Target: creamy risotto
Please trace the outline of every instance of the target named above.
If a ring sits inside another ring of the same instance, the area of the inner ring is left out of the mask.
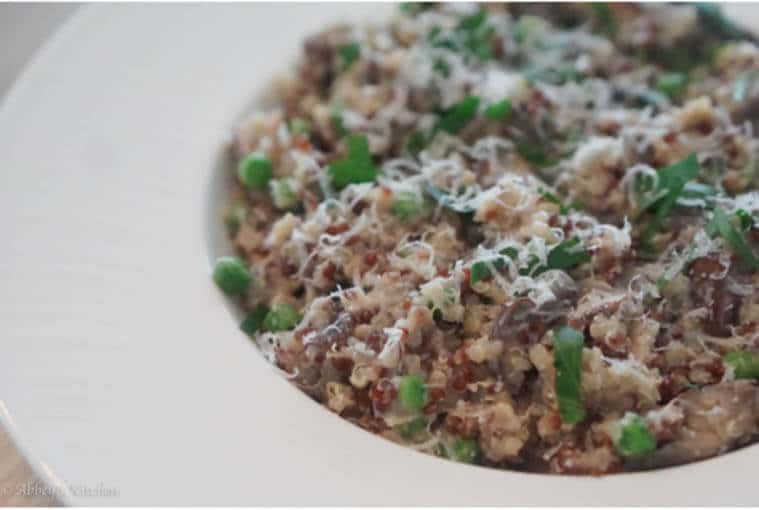
[[[299,62],[275,82],[273,106],[252,114],[238,126],[231,148],[235,180],[225,217],[237,254],[218,260],[212,277],[248,314],[241,327],[292,383],[339,416],[388,439],[440,457],[499,468],[567,474],[601,474],[671,465],[715,456],[755,440],[759,431],[759,194],[756,190],[759,176],[759,50],[754,39],[709,4],[598,4],[401,4],[392,18],[361,26],[333,25],[305,40]],[[303,434],[320,434],[304,423]]]

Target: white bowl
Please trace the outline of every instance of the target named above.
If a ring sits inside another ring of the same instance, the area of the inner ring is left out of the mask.
[[[38,53],[0,109],[0,222],[4,249],[0,250],[0,381],[3,421],[28,458],[66,504],[112,504],[469,505],[604,504],[749,504],[755,502],[755,473],[759,467],[758,447],[749,447],[716,459],[659,471],[594,478],[548,476],[471,467],[420,454],[371,435],[319,407],[278,375],[262,358],[231,317],[230,310],[209,278],[210,262],[226,248],[219,214],[224,182],[218,171],[219,153],[233,125],[275,73],[296,54],[303,36],[338,18],[363,19],[389,8],[375,4],[312,4],[203,5],[99,5],[84,8]],[[758,27],[756,6],[730,7],[746,22]]]

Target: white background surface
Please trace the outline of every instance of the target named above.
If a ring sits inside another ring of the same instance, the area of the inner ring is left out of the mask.
[[[635,473],[598,479],[549,476],[491,470],[447,462],[394,445],[350,425],[316,405],[274,373],[238,329],[208,275],[209,261],[219,249],[209,242],[209,224],[219,229],[218,213],[209,203],[209,188],[222,189],[213,167],[229,127],[275,71],[282,69],[304,35],[337,17],[367,18],[377,6],[325,5],[109,5],[84,9],[39,55],[0,110],[0,229],[5,237],[0,257],[0,337],[4,342],[0,366],[1,397],[10,414],[2,416],[33,460],[55,482],[117,489],[119,498],[83,498],[69,493],[66,501],[83,504],[407,504],[748,504],[756,501],[757,446],[705,462],[649,473]]]
[[[22,67],[53,30],[77,8],[77,4],[28,4],[0,3],[0,101]],[[48,505],[54,502],[55,498],[45,493],[47,489],[43,482],[39,481],[21,456],[5,430],[0,426],[0,506]],[[37,495],[23,489],[23,487],[39,487],[43,492]]]
[[[23,65],[49,34],[53,30],[69,15],[77,8],[77,4],[58,3],[54,4],[41,3],[37,4],[7,3],[0,3],[0,97],[2,97]]]

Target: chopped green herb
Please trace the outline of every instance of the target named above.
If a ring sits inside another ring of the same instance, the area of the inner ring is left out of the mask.
[[[411,154],[415,155],[422,151],[425,147],[427,142],[427,138],[423,132],[419,131],[413,131],[409,136],[406,141],[406,148]]]
[[[734,84],[733,91],[733,100],[736,102],[742,102],[747,98],[748,94],[759,75],[759,71],[754,69],[745,71],[738,76]]]
[[[428,34],[427,39],[433,47],[444,48],[454,52],[459,51],[459,46],[456,41],[456,40],[451,37],[444,35],[443,30],[438,26],[434,26]]]
[[[518,154],[528,162],[539,167],[546,167],[556,165],[556,161],[548,157],[547,153],[544,149],[533,144],[524,142],[526,143],[518,143],[516,149]]]
[[[347,149],[347,153],[345,157],[330,164],[328,170],[333,184],[337,189],[341,189],[350,184],[356,183],[373,182],[376,178],[378,174],[378,170],[373,164],[366,135],[358,134],[351,134],[345,140],[345,144]]]
[[[436,72],[440,73],[444,78],[448,78],[450,74],[450,67],[448,63],[442,58],[437,58],[434,63],[433,68]]]
[[[359,43],[353,42],[340,46],[338,50],[342,63],[342,67],[344,70],[349,68],[360,56],[361,50]]]
[[[468,96],[458,103],[455,104],[441,115],[435,127],[435,131],[440,130],[444,131],[450,134],[456,134],[462,130],[466,125],[476,117],[480,102],[479,96]]]
[[[536,276],[541,273],[547,271],[549,268],[546,266],[539,266],[540,258],[533,254],[529,254],[528,261],[526,266],[519,269],[517,274],[524,276]]]
[[[676,72],[664,72],[657,78],[656,85],[657,90],[665,94],[671,98],[679,97],[684,91],[687,85],[688,78],[684,73]]]
[[[475,56],[481,60],[489,60],[492,56],[491,40],[494,33],[494,28],[486,24],[487,16],[487,11],[481,8],[477,13],[462,17],[458,23],[457,30],[464,42],[464,46]]]
[[[499,251],[499,253],[507,256],[513,260],[517,258],[518,254],[518,249],[512,246],[509,246]]]
[[[398,395],[401,404],[407,411],[414,412],[421,411],[426,402],[427,395],[425,382],[420,375],[407,375],[401,379],[398,389]]]
[[[405,439],[412,439],[420,433],[426,429],[428,423],[426,418],[422,417],[418,417],[410,421],[402,424],[398,426],[398,431],[401,436]]]
[[[247,266],[239,257],[224,256],[217,259],[213,271],[213,279],[217,285],[225,294],[232,295],[243,293],[248,287],[252,280],[252,276]]]
[[[706,232],[712,237],[719,235],[726,241],[734,252],[753,269],[759,269],[759,260],[753,252],[747,242],[742,233],[731,223],[730,219],[723,209],[719,207],[715,207],[712,218],[705,228]]]
[[[642,205],[642,209],[649,209],[654,212],[654,216],[644,232],[643,238],[644,244],[648,244],[651,238],[659,228],[676,204],[687,181],[694,179],[700,171],[700,166],[694,153],[682,160],[658,171],[658,185],[653,196]]]
[[[336,135],[341,138],[347,135],[348,133],[347,129],[344,126],[342,114],[342,109],[337,106],[332,106],[330,113],[330,120],[332,127]]]
[[[559,244],[550,251],[547,257],[547,269],[559,269],[564,270],[590,261],[591,257],[583,245],[579,238],[575,237]]]
[[[748,230],[753,226],[754,222],[754,218],[748,212],[743,209],[737,209],[734,214],[738,219],[743,230]]]
[[[560,214],[565,215],[569,213],[573,209],[579,209],[579,205],[577,202],[573,202],[568,205],[564,205],[564,204],[556,195],[549,191],[543,188],[539,188],[538,192],[546,200],[559,206]]]
[[[559,407],[559,411],[563,422],[569,424],[576,424],[583,420],[586,414],[581,399],[580,393],[582,369],[582,355],[584,340],[582,332],[569,327],[563,327],[554,331],[553,339],[554,365],[556,370],[555,389]]]
[[[401,2],[399,5],[399,9],[404,13],[412,17],[416,15],[424,10],[431,8],[434,4],[430,2]]]
[[[501,101],[491,104],[484,111],[484,115],[487,119],[495,121],[503,120],[507,118],[511,114],[512,108],[512,104],[510,99],[506,98]]]
[[[296,327],[302,318],[296,308],[289,304],[283,304],[275,305],[266,315],[263,322],[264,330],[272,332],[278,332],[291,330]]]
[[[433,47],[447,49],[453,52],[462,53],[473,56],[481,60],[486,60],[492,57],[491,41],[495,32],[494,28],[486,23],[487,13],[485,9],[480,9],[476,13],[461,17],[453,32],[445,31],[439,26],[433,27],[427,35],[427,39]]]
[[[415,192],[405,191],[398,193],[391,206],[391,211],[395,216],[404,221],[412,218],[421,216],[426,212],[427,206],[424,199],[420,194]]]
[[[495,258],[487,261],[480,261],[476,262],[471,266],[470,273],[470,285],[473,285],[480,281],[487,279],[492,275],[490,268],[490,266],[497,270],[504,268],[506,263],[503,258]]]
[[[258,306],[248,313],[240,325],[240,329],[248,335],[252,335],[262,328],[265,318],[269,311],[268,307],[260,303]]]
[[[275,179],[270,182],[270,193],[275,207],[281,210],[291,210],[297,207],[298,203],[298,197],[294,187],[294,179],[288,177],[280,179]]]
[[[634,413],[627,413],[620,423],[620,427],[619,436],[616,441],[615,445],[620,454],[626,457],[639,457],[655,450],[657,446],[657,441],[649,429],[646,420]]]
[[[455,461],[470,464],[475,463],[480,453],[479,445],[476,440],[467,438],[457,438],[452,445],[450,453],[450,458]]]
[[[711,33],[722,39],[733,40],[747,39],[757,43],[757,38],[748,32],[739,28],[725,16],[719,4],[706,2],[691,2],[697,11],[701,21]]]
[[[608,3],[595,2],[590,4],[602,33],[611,39],[614,39],[617,33],[618,27],[616,18],[611,8]]]
[[[457,29],[462,30],[474,30],[480,27],[485,21],[487,17],[487,12],[483,9],[479,9],[476,13],[469,15],[464,16],[458,21]]]
[[[241,160],[238,166],[238,177],[241,183],[249,188],[261,190],[266,189],[267,185],[273,174],[273,167],[271,161],[261,153],[251,153]]]
[[[736,379],[759,379],[759,354],[746,351],[733,351],[728,353],[724,357],[724,362],[733,368],[733,372]]]

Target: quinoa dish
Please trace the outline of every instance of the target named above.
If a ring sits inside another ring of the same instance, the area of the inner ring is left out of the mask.
[[[594,475],[663,467],[709,458],[756,441],[759,431],[759,137],[759,48],[753,35],[729,21],[714,4],[408,4],[399,4],[389,18],[363,25],[333,24],[305,40],[298,61],[274,83],[274,99],[239,123],[230,146],[232,184],[224,217],[236,254],[217,259],[212,278],[246,312],[241,328],[292,384],[345,420],[407,447],[463,463],[545,473]]]

